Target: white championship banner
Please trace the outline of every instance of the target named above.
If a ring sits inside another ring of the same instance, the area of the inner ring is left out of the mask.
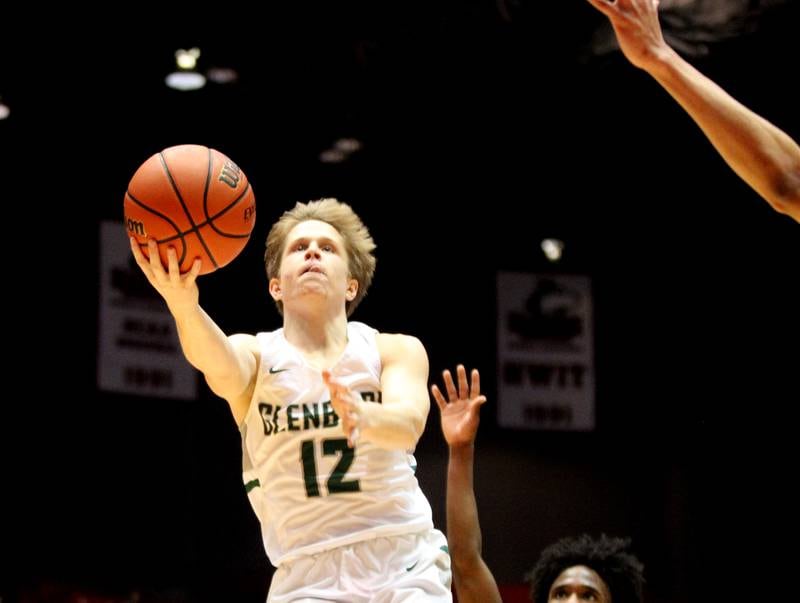
[[[165,398],[196,399],[198,373],[186,360],[181,350],[174,322],[163,300],[147,281],[133,258],[124,226],[120,223],[105,221],[100,224],[100,276],[98,373],[98,386],[100,390]]]
[[[498,423],[504,427],[549,430],[589,431],[595,428],[595,386],[591,284],[587,275],[533,274],[502,272],[497,276],[498,314]]]

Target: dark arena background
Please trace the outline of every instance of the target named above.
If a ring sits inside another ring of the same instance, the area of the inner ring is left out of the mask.
[[[196,143],[219,149],[245,170],[256,192],[257,222],[250,243],[232,264],[200,279],[201,303],[227,333],[275,329],[281,323],[266,290],[262,258],[267,229],[295,201],[334,196],[349,203],[364,219],[378,244],[376,281],[354,317],[385,331],[415,334],[428,348],[432,381],[459,362],[479,368],[487,395],[477,445],[476,485],[486,560],[510,601],[526,600],[523,578],[543,547],[559,537],[587,532],[630,536],[647,570],[647,602],[706,601],[722,588],[742,600],[787,564],[778,552],[797,530],[794,498],[796,409],[800,396],[800,225],[777,213],[730,170],[692,121],[650,77],[631,66],[615,48],[605,17],[581,0],[544,3],[521,0],[439,0],[423,3],[268,3],[257,9],[224,5],[204,14],[121,4],[115,14],[71,8],[40,15],[7,13],[0,24],[0,98],[12,111],[0,124],[1,196],[3,207],[3,369],[0,601],[264,602],[271,572],[241,483],[239,434],[225,404],[199,382],[194,400],[112,393],[98,386],[101,322],[101,223],[122,220],[123,193],[134,170],[152,154],[173,144]],[[596,420],[589,432],[507,429],[498,425],[497,272],[588,274],[592,285]],[[797,39],[800,17],[797,2],[664,2],[663,26],[671,41],[695,66],[795,139],[800,138]],[[418,476],[443,529],[447,453],[434,406],[417,450]],[[200,47],[199,70],[233,69],[237,80],[183,93],[164,86],[178,48]],[[320,160],[343,137],[361,144],[340,163]],[[547,236],[565,243],[559,264],[548,262],[538,245]],[[143,276],[130,266],[126,287],[145,290]]]

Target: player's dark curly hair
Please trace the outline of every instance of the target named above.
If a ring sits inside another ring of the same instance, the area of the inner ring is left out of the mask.
[[[643,578],[643,564],[629,551],[630,539],[608,537],[604,534],[595,539],[585,534],[575,538],[564,538],[547,547],[542,553],[537,563],[524,579],[531,584],[531,596],[533,603],[547,603],[550,588],[561,572],[570,567],[581,565],[591,568],[604,580],[609,589],[614,603],[642,603]]]

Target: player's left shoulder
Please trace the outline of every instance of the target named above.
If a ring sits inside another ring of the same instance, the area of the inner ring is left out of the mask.
[[[378,333],[376,336],[376,341],[381,357],[384,361],[412,357],[422,357],[427,358],[427,353],[422,343],[417,337],[409,335],[397,333]]]

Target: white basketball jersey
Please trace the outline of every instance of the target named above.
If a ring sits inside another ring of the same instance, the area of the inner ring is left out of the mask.
[[[431,509],[414,476],[415,462],[412,454],[402,451],[387,451],[362,440],[349,449],[339,420],[330,403],[330,395],[319,370],[310,366],[299,351],[285,340],[283,329],[267,333],[259,333],[260,361],[254,394],[242,426],[244,480],[250,501],[261,524],[264,545],[270,561],[276,566],[289,559],[376,537],[410,533],[432,528]],[[381,366],[375,330],[362,323],[350,322],[347,329],[348,340],[344,353],[330,372],[368,402],[380,403],[380,380]]]

